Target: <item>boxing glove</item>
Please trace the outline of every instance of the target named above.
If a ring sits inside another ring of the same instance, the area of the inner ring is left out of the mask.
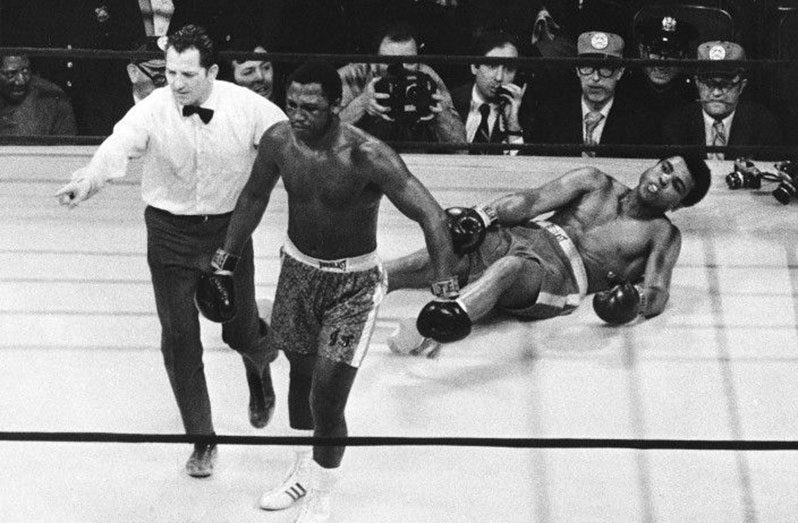
[[[203,272],[200,276],[194,298],[195,305],[200,313],[206,318],[213,322],[224,323],[233,319],[236,313],[233,271],[238,258],[218,248],[211,261],[211,267],[216,270],[212,272]]]
[[[421,335],[442,343],[454,342],[465,338],[471,331],[472,323],[467,313],[457,300],[433,300],[426,304],[422,309],[416,321],[417,330]]]
[[[594,295],[593,302],[593,308],[599,318],[610,324],[617,325],[627,323],[637,317],[641,309],[641,298],[638,290],[632,283],[620,281],[617,282],[607,290],[598,292]]]
[[[449,228],[455,253],[461,256],[476,251],[484,240],[487,228],[491,226],[496,220],[495,210],[488,206],[474,208],[456,207],[450,207],[445,210],[449,221]]]

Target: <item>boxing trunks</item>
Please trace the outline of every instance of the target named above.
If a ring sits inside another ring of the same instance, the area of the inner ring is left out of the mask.
[[[540,291],[534,304],[522,308],[498,308],[513,315],[527,319],[542,319],[570,313],[577,307],[586,294],[588,286],[586,271],[582,260],[574,244],[563,229],[555,224],[541,220],[522,225],[504,228],[489,232],[481,247],[469,256],[469,282],[479,278],[488,266],[500,258],[507,256],[516,256],[537,262],[543,269]]]
[[[387,275],[376,252],[357,257],[334,260],[320,260],[304,254],[287,238],[281,250],[281,267],[271,320],[275,342],[281,350],[307,354],[314,354],[358,368],[366,354],[374,327],[379,305],[387,291]]]

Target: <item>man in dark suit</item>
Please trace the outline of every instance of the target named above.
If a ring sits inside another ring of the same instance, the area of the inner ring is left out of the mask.
[[[535,101],[531,89],[514,64],[472,64],[470,68],[475,80],[459,86],[451,92],[454,106],[465,125],[467,142],[472,143],[492,143],[521,144],[532,140],[532,133],[535,121]],[[520,55],[514,37],[501,31],[490,31],[482,34],[477,41],[473,54],[491,57],[515,58]],[[517,154],[518,150],[504,150],[504,154]],[[496,150],[495,154],[502,154]]]
[[[560,101],[542,105],[544,143],[593,145],[604,144],[615,145],[652,144],[658,141],[655,124],[640,105],[631,98],[616,96],[617,85],[624,73],[624,68],[613,61],[623,56],[624,43],[621,37],[612,33],[591,31],[580,34],[577,43],[578,56],[602,58],[606,60],[606,64],[579,66],[575,70],[581,86],[581,95],[579,101],[569,96]],[[637,154],[614,150],[610,156],[637,156]],[[586,149],[582,156],[595,156],[595,152]]]
[[[695,89],[683,67],[671,65],[656,65],[636,68],[629,72],[619,86],[619,96],[632,96],[647,108],[654,122],[660,122],[676,108],[695,101]],[[647,19],[640,26],[640,40],[637,44],[638,57],[642,59],[683,59],[688,55],[690,39],[694,33],[694,29],[674,16]]]
[[[737,43],[725,41],[709,41],[698,46],[697,56],[699,60],[709,60],[708,66],[695,76],[699,101],[677,109],[664,120],[662,134],[666,144],[719,146],[748,145],[774,146],[783,144],[782,132],[776,117],[769,110],[758,102],[740,100],[747,83],[744,70],[738,67],[722,66],[723,61],[745,59],[744,49]],[[709,153],[708,159],[735,159],[739,154],[732,149],[725,153]]]

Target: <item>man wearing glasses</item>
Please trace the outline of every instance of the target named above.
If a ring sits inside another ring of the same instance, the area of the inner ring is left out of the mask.
[[[747,84],[744,68],[722,64],[728,60],[744,60],[746,56],[743,48],[737,43],[726,41],[709,41],[698,46],[697,55],[698,60],[707,60],[708,64],[694,76],[699,101],[676,110],[664,120],[662,133],[666,144],[719,146],[750,145],[772,146],[783,144],[782,131],[774,114],[760,103],[740,99]],[[739,155],[733,150],[724,152],[711,152],[706,156],[710,159],[734,159]]]
[[[547,143],[568,144],[581,144],[589,147],[601,144],[620,145],[657,143],[656,122],[646,116],[644,109],[631,97],[616,97],[616,89],[625,71],[618,61],[623,56],[624,40],[616,34],[597,31],[581,33],[577,42],[577,50],[580,57],[602,58],[603,62],[576,66],[576,74],[581,86],[580,102],[569,98],[545,106],[542,112]],[[637,156],[626,151],[614,151],[603,156]],[[581,154],[586,157],[597,156],[594,150],[587,149]]]

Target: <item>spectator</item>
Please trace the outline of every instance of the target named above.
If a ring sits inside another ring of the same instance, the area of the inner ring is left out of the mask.
[[[723,66],[724,61],[745,59],[745,51],[738,43],[726,41],[709,41],[698,46],[697,54],[698,60],[709,60],[710,64],[695,76],[699,101],[678,109],[667,117],[663,123],[663,139],[669,144],[718,146],[741,145],[757,145],[770,146],[782,144],[782,133],[775,115],[758,102],[739,100],[747,84],[745,69],[738,67]],[[726,153],[709,153],[708,158],[715,159],[734,158],[738,155],[733,150]]]
[[[352,123],[379,138],[388,141],[424,141],[454,144],[466,144],[464,126],[452,104],[451,96],[445,84],[434,70],[426,64],[414,63],[397,64],[393,67],[383,64],[352,63],[344,66],[338,70],[343,83],[343,92],[340,117],[343,122]],[[419,79],[429,78],[434,82],[435,92],[431,94],[430,114],[419,118],[390,116],[390,96],[384,92],[378,92],[378,82],[390,75],[395,78],[401,76],[418,75]],[[417,40],[408,26],[400,24],[388,28],[380,38],[377,53],[384,56],[418,55]]]
[[[514,64],[471,64],[470,69],[474,77],[472,81],[465,84],[452,91],[453,104],[461,118],[465,123],[466,137],[469,143],[495,143],[520,144],[531,140],[531,134],[535,122],[534,103],[529,86]],[[517,58],[519,54],[515,39],[508,34],[500,31],[484,32],[478,39],[474,54],[491,57]],[[518,149],[504,151],[504,153],[513,155],[518,153]]]
[[[74,112],[66,95],[57,85],[32,73],[31,64],[28,56],[21,54],[3,54],[0,59],[0,135],[28,136],[33,135],[73,135],[77,133]]]
[[[238,85],[245,87],[278,104],[282,105],[280,76],[275,65],[271,61],[251,59],[243,57],[234,57],[224,60],[225,70],[222,74]],[[264,53],[268,52],[258,39],[250,36],[234,38],[227,47],[226,51],[234,51]]]
[[[136,103],[147,97],[155,89],[167,85],[165,73],[165,59],[161,57],[154,58],[136,57],[127,66],[127,71],[131,86],[132,101]],[[145,37],[133,49],[140,52],[156,52],[165,53],[166,37],[156,37]]]
[[[624,40],[617,34],[593,31],[580,34],[577,44],[578,55],[584,57],[604,58],[606,62],[602,64],[578,66],[576,72],[582,89],[579,102],[571,97],[542,106],[544,141],[549,143],[594,145],[599,144],[655,144],[657,138],[653,121],[646,118],[643,110],[633,99],[623,99],[615,96],[617,85],[624,73],[624,68],[615,61],[623,56]],[[595,152],[585,151],[582,156],[595,156]],[[614,151],[613,156],[629,156]]]
[[[627,95],[635,98],[647,108],[653,121],[661,122],[664,117],[675,109],[695,100],[695,91],[683,69],[677,66],[657,66],[645,66],[633,72],[619,85],[619,96]],[[687,53],[689,41],[693,33],[693,28],[673,17],[667,16],[661,19],[652,18],[644,22],[641,28],[641,38],[637,50],[641,59],[684,59]]]

